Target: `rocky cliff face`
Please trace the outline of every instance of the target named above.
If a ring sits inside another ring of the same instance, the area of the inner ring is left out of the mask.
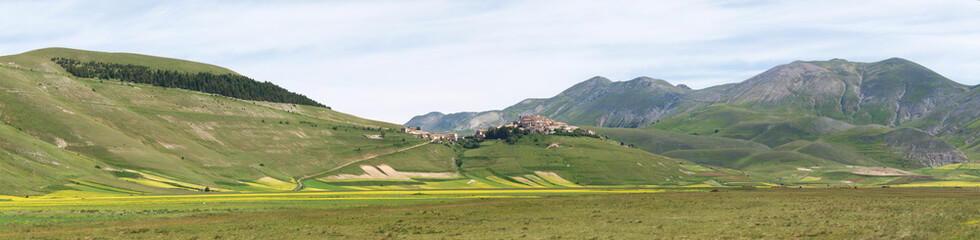
[[[929,112],[924,116],[912,122],[909,126],[915,127],[942,138],[955,146],[959,147],[974,159],[980,158],[980,87],[974,87],[970,92],[960,95],[950,104],[939,107]]]
[[[895,151],[899,153],[905,158],[924,166],[935,167],[951,164],[966,162],[970,159],[962,152],[954,146],[941,139],[917,129],[907,128],[903,128],[897,130],[891,131],[883,135],[885,143]]]

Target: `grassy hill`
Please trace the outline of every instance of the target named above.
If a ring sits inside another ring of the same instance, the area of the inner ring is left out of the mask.
[[[799,137],[794,128],[779,128],[778,122],[774,123],[764,131],[750,131],[758,127],[741,128],[754,125],[734,122],[698,129],[710,123],[701,124],[696,118],[691,118],[692,122],[675,123],[664,120],[663,125],[691,126],[684,129],[693,133],[679,133],[650,128],[646,129],[592,128],[601,134],[651,152],[674,158],[715,167],[736,169],[744,172],[748,179],[776,184],[841,185],[903,184],[913,182],[929,182],[934,185],[944,181],[975,182],[980,180],[980,171],[973,170],[974,163],[959,163],[968,158],[953,146],[920,130],[908,128],[896,129],[873,125],[853,126],[845,125],[829,128],[827,121],[794,121],[798,129],[825,129],[800,135],[806,138],[769,146],[772,138],[762,138],[767,134]],[[746,140],[732,138],[731,132],[754,133],[740,136]],[[821,127],[800,128],[801,123],[825,125]],[[714,127],[723,127],[716,133],[707,130]],[[728,114],[735,119],[739,119],[738,114]],[[718,120],[715,116],[705,120]],[[706,133],[696,135],[697,131]]]
[[[584,185],[605,185],[660,184],[683,185],[696,184],[711,179],[694,173],[681,166],[685,163],[695,165],[686,161],[667,158],[622,145],[615,141],[583,137],[568,137],[533,135],[522,139],[516,144],[511,145],[499,140],[484,142],[480,148],[466,151],[461,159],[461,167],[467,171],[493,173],[505,176],[519,176],[532,174],[536,171],[553,172],[574,183]]]
[[[936,137],[922,131],[911,129],[894,129],[879,125],[852,125],[842,121],[810,115],[779,112],[758,111],[727,104],[715,104],[699,110],[664,120],[649,126],[645,129],[679,132],[693,135],[745,140],[762,144],[773,148],[799,141],[825,142],[847,148],[838,152],[860,152],[864,156],[891,167],[907,169],[929,166],[938,166],[963,162],[971,159],[953,146]],[[662,132],[654,135],[663,136]]]
[[[467,149],[457,144],[445,143],[432,143],[402,152],[377,157],[319,175],[314,179],[305,181],[303,185],[320,189],[396,189],[461,188],[515,188],[617,186],[651,185],[684,186],[710,184],[717,185],[726,184],[718,177],[742,174],[735,170],[702,166],[688,161],[660,156],[607,139],[532,134],[523,137],[512,145],[500,139],[482,141],[477,148]]]
[[[4,56],[0,57],[0,64],[19,68],[34,71],[58,73],[67,73],[50,59],[56,57],[76,59],[82,61],[91,61],[120,64],[127,64],[148,66],[154,69],[178,71],[191,73],[204,72],[208,72],[216,74],[236,74],[238,73],[225,68],[213,65],[184,60],[129,53],[112,53],[80,50],[65,48],[45,48],[14,55]]]
[[[189,72],[202,71],[234,73],[219,67],[178,60],[130,54],[101,53],[67,49],[44,49],[19,55],[0,57],[0,123],[0,149],[4,150],[0,163],[0,178],[5,186],[0,194],[33,194],[49,192],[65,188],[99,188],[107,191],[166,192],[194,190],[207,187],[219,190],[234,190],[263,179],[288,182],[303,175],[325,170],[366,156],[383,154],[424,141],[396,131],[399,125],[362,119],[325,108],[279,103],[245,101],[204,93],[108,80],[80,79],[67,74],[49,60],[54,57],[68,57],[131,64],[149,65],[169,70]],[[363,134],[385,134],[385,139],[367,139]]]
[[[635,144],[638,148],[652,153],[661,154],[672,151],[679,150],[704,149],[747,149],[770,150],[771,148],[763,144],[746,140],[697,135],[653,129],[613,128],[587,127],[587,128],[608,136],[615,140],[630,144]]]

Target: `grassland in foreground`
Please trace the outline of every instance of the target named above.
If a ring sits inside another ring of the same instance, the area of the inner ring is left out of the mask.
[[[937,238],[978,239],[980,232],[980,188],[922,188],[804,189],[723,188],[719,193],[705,189],[622,189],[614,191],[594,189],[468,190],[325,192],[122,197],[62,198],[0,201],[0,238],[64,238],[94,236],[123,239],[159,239],[224,238],[238,239],[327,238],[331,239],[414,238],[516,239],[568,238],[579,239],[723,238],[822,238],[933,239]]]

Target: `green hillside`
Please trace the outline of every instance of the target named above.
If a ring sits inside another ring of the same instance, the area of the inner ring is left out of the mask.
[[[479,143],[479,147],[468,149],[458,144],[444,143],[433,143],[402,152],[381,156],[318,175],[314,180],[304,181],[306,187],[324,189],[420,189],[449,187],[454,188],[509,188],[570,187],[651,185],[684,186],[709,184],[720,185],[726,182],[717,178],[741,173],[730,169],[707,167],[683,160],[668,158],[623,145],[618,142],[600,138],[541,135],[532,134],[523,137],[511,144],[503,140],[486,140]]]
[[[745,140],[763,144],[773,148],[800,140],[811,141],[826,141],[840,145],[859,149],[872,148],[866,152],[865,156],[892,167],[908,169],[927,166],[939,166],[967,161],[971,159],[951,145],[936,137],[922,131],[909,129],[895,129],[879,125],[852,125],[842,121],[810,115],[789,113],[760,111],[724,104],[716,104],[668,119],[646,127],[650,129],[685,133],[695,135]],[[848,135],[847,131],[854,132],[854,129],[869,129],[857,135]]]
[[[532,174],[536,171],[553,172],[574,183],[584,185],[602,185],[651,184],[656,183],[685,185],[700,183],[709,179],[695,174],[684,174],[683,160],[674,160],[625,146],[621,146],[618,142],[584,137],[569,137],[532,135],[521,139],[517,144],[508,144],[499,140],[487,141],[479,148],[466,151],[461,159],[461,167],[469,171],[494,173],[506,176],[517,176]]]
[[[713,125],[708,122],[701,123],[699,118],[689,118],[690,122],[663,121],[663,125],[687,126],[691,128],[681,128],[693,133],[682,133],[651,129],[591,128],[600,133],[627,144],[634,144],[639,148],[668,157],[685,160],[704,165],[742,170],[751,180],[790,185],[802,184],[861,185],[908,183],[913,180],[933,184],[937,181],[980,181],[980,171],[973,170],[974,163],[959,164],[968,158],[953,146],[940,139],[918,130],[909,128],[893,129],[882,126],[868,125],[863,126],[833,125],[834,121],[808,119],[807,121],[793,120],[795,128],[780,128],[779,122],[767,122],[772,126],[763,131],[753,131],[755,124],[744,124],[739,121]],[[807,138],[774,145],[770,148],[762,143],[772,144],[771,139],[760,137],[765,135],[792,136],[785,139]],[[704,125],[721,129],[716,133],[696,127]],[[793,129],[822,129],[797,136],[799,132]],[[734,132],[753,133],[744,135],[730,135]],[[728,114],[733,119],[740,119],[737,114]],[[700,120],[719,120],[718,116]],[[801,123],[814,124],[805,128]],[[699,131],[707,133],[694,135]],[[754,118],[747,121],[758,121]],[[740,137],[747,140],[733,138]]]
[[[613,128],[587,127],[601,134],[606,135],[615,140],[630,144],[635,144],[638,148],[652,153],[661,154],[672,151],[679,150],[704,149],[747,149],[770,150],[770,147],[763,144],[746,140],[717,137],[697,135],[653,129]]]
[[[0,64],[34,71],[58,73],[67,73],[50,59],[56,57],[76,59],[80,61],[90,61],[120,64],[127,64],[149,66],[153,69],[177,71],[193,73],[204,72],[208,72],[216,74],[237,74],[237,73],[225,68],[208,64],[201,63],[177,59],[152,56],[129,53],[112,53],[80,50],[65,48],[45,48],[31,51],[15,55],[4,56],[0,56]]]
[[[823,117],[812,116],[780,112],[758,111],[725,104],[715,104],[675,117],[662,120],[658,123],[645,127],[649,129],[654,129],[700,135],[746,140],[764,144],[770,147],[774,147],[798,140],[815,140],[821,135],[848,129],[854,126],[843,122]]]
[[[184,61],[131,54],[113,54],[64,49],[44,49],[19,55],[0,57],[0,90],[0,118],[4,137],[0,139],[3,156],[0,160],[0,181],[13,187],[3,187],[0,194],[35,194],[55,191],[69,187],[73,189],[97,187],[108,191],[165,192],[198,190],[207,186],[216,190],[231,190],[249,186],[262,179],[266,182],[288,182],[303,175],[321,171],[369,156],[388,153],[424,141],[397,131],[398,125],[362,119],[325,108],[279,103],[244,101],[217,95],[108,80],[83,79],[70,76],[49,60],[55,57],[63,57],[156,66],[162,69],[187,72],[199,71],[232,72],[218,67]],[[367,139],[363,134],[385,134],[385,139]],[[77,182],[92,183],[86,187]]]

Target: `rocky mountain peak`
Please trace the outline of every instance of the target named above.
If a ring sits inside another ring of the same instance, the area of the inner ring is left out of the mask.
[[[578,84],[605,84],[613,82],[609,79],[601,76],[595,76],[593,77],[588,79]]]
[[[614,82],[613,85],[621,85],[625,88],[646,89],[652,89],[650,90],[658,89],[670,91],[675,92],[681,92],[685,90],[676,86],[664,80],[641,76],[628,81],[622,82]]]
[[[597,76],[591,78],[587,80],[574,85],[559,94],[558,96],[579,96],[586,95],[590,93],[607,85],[613,82],[605,77]]]

